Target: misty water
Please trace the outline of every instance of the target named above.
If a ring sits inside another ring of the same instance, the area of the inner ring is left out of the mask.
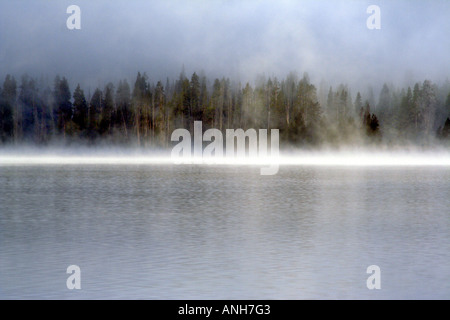
[[[450,171],[448,166],[339,166],[281,166],[277,175],[261,176],[257,166],[172,165],[166,164],[136,165],[53,165],[0,166],[0,299],[32,298],[57,299],[285,299],[345,299],[450,298]],[[67,290],[67,266],[75,264],[81,268],[81,290]],[[368,290],[366,268],[377,264],[381,270],[381,290]]]

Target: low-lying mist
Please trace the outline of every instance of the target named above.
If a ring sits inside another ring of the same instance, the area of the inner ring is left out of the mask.
[[[274,163],[278,165],[299,166],[343,166],[347,167],[362,166],[450,166],[450,149],[436,146],[424,148],[413,146],[407,147],[358,147],[332,148],[324,147],[320,149],[309,150],[305,149],[281,149],[278,156],[255,157],[251,156],[229,158],[225,155],[219,158],[196,158],[192,156],[186,163],[191,164],[237,165],[241,166],[250,165],[265,165]],[[0,148],[0,167],[9,166],[58,165],[154,165],[158,164],[171,165],[181,165],[172,157],[170,149],[146,149],[129,146],[114,147],[110,146],[98,146],[94,148],[80,145],[68,147],[60,146],[52,146],[40,147],[22,145],[24,146],[4,146]]]

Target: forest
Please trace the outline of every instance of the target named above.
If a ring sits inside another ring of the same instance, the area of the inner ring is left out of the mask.
[[[195,120],[203,121],[203,131],[213,127],[223,131],[228,128],[280,129],[280,146],[306,147],[381,144],[396,146],[410,144],[423,145],[441,143],[448,146],[450,138],[450,84],[448,80],[440,86],[427,79],[408,88],[397,88],[392,85],[384,84],[377,97],[370,87],[364,95],[359,92],[353,93],[347,85],[317,89],[306,73],[301,78],[293,71],[280,81],[275,77],[260,76],[253,85],[237,83],[225,78],[211,80],[194,72],[189,79],[182,70],[178,79],[152,82],[145,73],[138,73],[132,86],[126,79],[114,84],[109,82],[105,87],[86,92],[79,84],[71,91],[68,78],[56,76],[53,82],[22,75],[19,81],[12,75],[7,74],[0,88],[0,143],[4,145],[27,144],[46,145],[55,141],[61,141],[65,144],[80,143],[95,145],[101,141],[117,145],[131,145],[145,147],[171,147],[170,135],[176,128],[184,128],[192,131]]]

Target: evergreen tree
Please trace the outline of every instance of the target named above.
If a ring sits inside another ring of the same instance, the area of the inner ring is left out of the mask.
[[[54,108],[54,95],[49,83],[42,81],[40,88],[41,88],[40,95],[41,100],[42,104],[42,115],[40,127],[41,127],[41,132],[42,142],[44,143],[48,142],[50,138],[55,136],[57,134],[56,123]]]
[[[40,118],[42,114],[42,106],[39,100],[38,91],[36,81],[27,75],[22,75],[21,81],[19,98],[18,117],[18,128],[17,133],[20,138],[24,137],[29,140],[33,140],[36,142],[40,141]]]
[[[60,133],[65,135],[67,131],[71,121],[73,113],[71,99],[71,95],[67,79],[64,77],[61,79],[57,76],[54,83],[54,95],[55,107],[57,122],[57,127]]]
[[[249,83],[247,82],[242,92],[243,97],[241,98],[243,99],[242,104],[242,115],[241,120],[243,128],[246,130],[251,127],[253,122],[252,115],[254,97],[253,96],[253,89]]]
[[[0,138],[1,142],[7,142],[11,140],[13,136],[14,128],[14,123],[13,114],[15,107],[16,103],[17,91],[17,87],[16,80],[12,76],[8,74],[5,78],[3,85],[3,89],[0,92]]]
[[[114,110],[114,87],[112,83],[108,83],[104,91],[105,93],[103,97],[102,104],[100,121],[99,128],[100,135],[111,134],[112,126],[113,122],[112,122],[114,115],[113,116]]]
[[[375,114],[372,114],[369,126],[371,134],[377,134],[379,131],[379,123],[377,118]]]
[[[440,138],[446,139],[450,138],[450,118],[447,118],[444,125],[440,130],[439,133]]]
[[[211,123],[210,118],[211,120],[211,114],[212,114],[209,109],[210,107],[208,91],[207,84],[207,80],[205,76],[201,76],[200,90],[200,94],[199,109],[200,107],[203,122],[205,122],[205,126],[208,127],[208,124]]]
[[[295,73],[291,72],[290,72],[287,77],[285,83],[285,95],[284,93],[286,106],[285,105],[286,126],[287,128],[290,124],[290,119],[292,110],[295,102],[296,96],[296,88],[298,81],[297,75]]]
[[[202,118],[202,111],[203,111],[200,107],[200,80],[197,74],[194,72],[191,78],[190,84],[189,87],[189,99],[188,97],[189,103],[190,114],[191,118],[195,121],[203,119]]]
[[[213,85],[212,102],[212,110],[214,110],[214,126],[217,127],[222,131],[223,127],[222,125],[223,123],[223,117],[224,89],[223,82],[216,78]]]
[[[367,136],[376,136],[378,137],[380,133],[379,127],[380,127],[378,119],[376,115],[370,113],[370,105],[368,101],[366,101],[366,106],[363,119],[363,127],[365,128]]]
[[[305,133],[307,137],[310,142],[315,141],[317,137],[321,118],[321,111],[320,106],[318,102],[315,86],[309,82],[309,78],[306,73],[298,85],[297,101],[295,111],[295,113],[301,113],[301,118],[297,117],[297,122],[303,122],[305,129]]]
[[[414,113],[412,109],[413,107],[413,98],[412,91],[409,86],[406,95],[402,95],[401,101],[398,112],[397,123],[397,129],[403,137],[408,136],[414,127]]]
[[[275,128],[282,129],[279,128],[280,124],[279,118],[282,117],[283,108],[280,104],[283,102],[283,98],[281,95],[281,91],[280,84],[277,78],[274,78],[270,88],[269,107],[268,124],[267,129]]]
[[[176,89],[177,97],[176,102],[175,115],[179,120],[180,125],[177,127],[192,129],[193,124],[190,123],[191,116],[190,99],[190,81],[184,76],[184,72],[182,72],[178,81],[177,80]]]
[[[446,98],[446,100],[444,106],[444,112],[443,112],[446,118],[446,120],[443,126],[439,128],[438,133],[438,137],[446,139],[450,138],[450,91]]]
[[[232,121],[233,115],[232,116],[233,111],[232,106],[232,94],[231,89],[232,91],[230,79],[226,78],[228,79],[222,79],[224,91],[222,113],[224,118],[223,123],[225,124],[226,122],[226,128],[231,128]]]
[[[423,128],[426,135],[428,135],[434,132],[434,126],[436,107],[436,89],[428,79],[423,82],[422,88],[420,94],[420,101],[419,106],[420,114],[422,115],[421,119],[423,123]]]
[[[445,109],[446,111],[448,116],[450,117],[450,91],[449,94],[447,96],[445,104]]]
[[[73,101],[74,112],[73,119],[74,123],[77,125],[79,132],[83,132],[87,129],[88,125],[88,107],[84,92],[80,87],[80,85],[78,84],[73,94],[73,98],[74,102]]]
[[[326,107],[327,115],[330,121],[333,119],[337,119],[335,110],[334,109],[334,93],[332,87],[330,86],[327,98],[327,103]]]
[[[420,108],[419,103],[420,105],[420,98],[421,92],[419,83],[415,83],[413,91],[412,102],[411,111],[414,123],[414,130],[416,133],[419,132],[420,121],[421,115]]]
[[[350,110],[348,106],[349,104],[349,100],[350,100],[347,87],[341,84],[338,91],[339,95],[336,100],[335,103],[337,103],[338,117],[339,125],[342,127],[346,125],[350,114]]]
[[[148,117],[146,108],[148,105],[148,99],[149,95],[148,92],[148,88],[147,77],[145,73],[142,75],[138,72],[133,91],[132,95],[133,101],[134,126],[136,134],[138,146],[141,144],[141,131],[145,136],[145,131],[149,127],[145,125],[148,120]]]
[[[362,98],[360,92],[358,92],[356,97],[355,99],[354,106],[355,114],[359,114],[361,109],[362,108],[363,108]]]
[[[132,122],[133,116],[131,108],[131,90],[128,83],[125,79],[124,81],[120,81],[117,89],[115,98],[117,107],[117,111],[115,119],[115,123],[118,128],[122,132],[126,139],[128,138],[128,134],[132,127]]]
[[[167,116],[165,104],[166,104],[165,99],[166,99],[165,94],[165,90],[163,84],[158,80],[155,90],[154,99],[154,109],[152,112],[152,134],[155,138],[155,129],[159,135],[159,132],[163,134],[162,138],[164,143],[167,143],[168,135],[168,129],[166,126],[166,116]]]
[[[102,109],[103,96],[102,91],[97,88],[94,93],[90,101],[89,107],[88,118],[88,135],[90,139],[94,139],[97,137],[99,129],[101,111]]]
[[[389,88],[386,83],[385,83],[382,88],[380,94],[376,111],[379,113],[381,121],[387,126],[391,126],[393,124],[392,121],[393,120],[392,107],[391,103],[392,101],[392,97],[391,92]]]

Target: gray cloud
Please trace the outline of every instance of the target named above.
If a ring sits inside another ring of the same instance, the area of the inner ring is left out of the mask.
[[[184,64],[187,74],[202,70],[211,77],[226,75],[243,81],[252,80],[261,73],[283,77],[290,71],[308,72],[315,83],[325,78],[332,84],[344,82],[352,86],[389,81],[394,83],[404,80],[406,74],[418,81],[427,78],[440,82],[448,77],[450,44],[449,33],[450,2],[445,0],[425,1],[324,1],[202,1],[198,0],[180,1],[111,1],[101,0],[53,1],[49,0],[17,1],[0,0],[0,76],[10,73],[18,76],[26,72],[38,76],[42,74],[53,76],[58,73],[86,86],[104,85],[106,81],[124,78],[133,79],[137,71],[146,71],[153,80],[177,77]],[[79,5],[82,11],[82,30],[71,31],[66,28],[66,8],[73,3]],[[367,8],[372,3],[381,7],[381,30],[366,29]]]

